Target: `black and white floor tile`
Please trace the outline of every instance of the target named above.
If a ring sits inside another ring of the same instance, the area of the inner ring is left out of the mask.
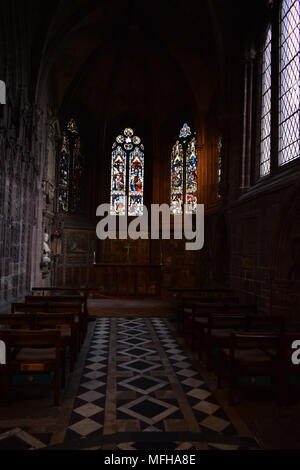
[[[158,449],[162,445],[165,450],[226,449],[257,448],[256,442],[248,439],[243,440],[199,373],[192,365],[191,360],[176,339],[167,320],[162,318],[104,318],[97,321],[65,439],[65,446],[79,439],[83,439],[97,447],[97,438],[99,448],[105,448],[105,442],[109,439],[108,449]]]

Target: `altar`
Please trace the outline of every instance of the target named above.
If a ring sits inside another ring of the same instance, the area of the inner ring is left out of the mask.
[[[99,292],[107,296],[118,297],[148,297],[155,296],[157,297],[161,295],[161,284],[162,266],[159,264],[122,264],[96,263],[94,266],[94,273],[93,277],[97,286],[99,286]]]

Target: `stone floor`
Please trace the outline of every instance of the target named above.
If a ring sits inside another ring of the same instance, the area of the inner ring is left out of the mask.
[[[215,376],[206,371],[205,367],[187,352],[181,340],[176,337],[173,326],[167,318],[146,317],[104,317],[90,323],[87,337],[74,372],[70,378],[63,396],[62,406],[53,408],[52,396],[45,396],[45,392],[27,396],[15,395],[12,405],[0,409],[0,450],[5,448],[96,449],[148,449],[152,450],[195,449],[207,450],[214,449],[275,449],[300,448],[298,437],[300,433],[299,417],[300,413],[299,404],[279,408],[270,397],[262,398],[242,397],[240,403],[234,407],[228,406],[226,389],[217,390]]]

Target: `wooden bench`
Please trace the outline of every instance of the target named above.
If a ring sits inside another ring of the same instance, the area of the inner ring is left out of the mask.
[[[60,295],[40,296],[34,295],[36,296],[25,296],[25,303],[56,303],[61,304],[65,303],[69,304],[74,303],[80,303],[82,307],[82,312],[83,316],[81,324],[81,328],[83,328],[83,331],[81,331],[81,337],[83,341],[87,331],[88,320],[88,316],[87,297],[80,295]]]
[[[183,323],[185,320],[185,318],[191,315],[194,307],[199,307],[198,310],[202,308],[208,308],[206,304],[212,304],[212,311],[215,306],[217,310],[221,304],[223,310],[226,305],[234,305],[239,303],[239,299],[236,297],[223,297],[222,299],[219,297],[207,297],[203,298],[196,296],[183,296],[178,300],[177,307],[176,317],[178,326],[178,332],[181,333],[183,328]]]
[[[74,314],[76,323],[78,324],[78,345],[82,344],[84,340],[86,332],[86,316],[83,311],[81,302],[78,301],[70,303],[64,302],[50,302],[40,303],[36,302],[30,303],[12,303],[11,308],[12,313],[53,313],[70,313]]]
[[[249,332],[236,332],[231,334],[230,347],[223,352],[228,356],[229,366],[229,400],[230,404],[235,404],[235,395],[238,390],[244,390],[248,391],[257,388],[264,390],[273,391],[278,400],[280,397],[281,388],[280,379],[280,335],[261,332],[247,333]]]
[[[63,347],[64,346],[69,348],[70,362],[70,370],[73,371],[76,357],[79,349],[79,341],[78,324],[75,320],[75,315],[71,313],[15,313],[13,314],[0,314],[0,329],[4,328],[11,330],[18,329],[35,330],[50,329],[59,330],[61,334]]]
[[[62,367],[61,363],[63,359],[62,352],[61,332],[54,330],[36,331],[16,330],[6,331],[7,337],[7,363],[6,367],[7,387],[7,396],[6,401],[10,400],[11,392],[14,388],[33,388],[52,389],[54,396],[54,405],[58,407],[60,400],[61,376]],[[40,373],[47,374],[53,374],[53,377],[49,384],[35,383],[35,378]],[[16,375],[23,377],[25,383],[17,384],[14,381]]]
[[[49,313],[45,314],[35,314],[34,328],[35,330],[52,329],[59,330],[61,334],[61,345],[69,347],[70,351],[70,369],[73,373],[76,357],[79,349],[79,344],[78,325],[75,320],[75,316],[71,313]],[[0,319],[1,322],[1,316]]]

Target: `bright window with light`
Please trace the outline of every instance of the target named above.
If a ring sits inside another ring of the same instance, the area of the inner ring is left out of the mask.
[[[191,130],[190,126],[185,123],[180,132],[179,139],[174,146],[172,151],[171,160],[171,213],[174,215],[179,215],[183,214],[183,205],[185,204],[187,214],[195,214],[197,210],[197,205],[198,197],[197,192],[198,188],[197,175],[198,157],[197,159],[196,139]]]
[[[80,207],[81,197],[81,187],[83,171],[83,158],[81,152],[81,141],[77,125],[74,119],[71,119],[64,130],[58,165],[58,173],[59,177],[58,190],[58,207],[60,212],[69,213],[74,213],[78,211]]]
[[[300,155],[300,136],[299,113],[300,95],[299,90],[300,82],[299,78],[300,70],[300,55],[299,51],[300,39],[300,26],[299,22],[300,14],[300,4],[299,0],[283,0],[281,11],[280,34],[280,90],[279,99],[280,103],[279,122],[279,165],[283,165],[293,160],[297,159]]]
[[[272,37],[272,31],[271,26],[269,26],[263,51],[262,76],[262,97],[261,120],[261,130],[260,153],[260,177],[267,176],[270,172],[271,148],[271,59]]]
[[[126,128],[122,134],[117,137],[113,145],[112,152],[111,177],[111,215],[116,215],[143,216],[144,187],[144,147],[140,138],[135,134],[134,130],[130,128]]]

